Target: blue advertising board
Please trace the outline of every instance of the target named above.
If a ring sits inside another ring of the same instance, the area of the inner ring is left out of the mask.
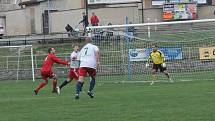
[[[129,49],[129,57],[130,61],[147,61],[147,60],[149,57],[149,55],[152,50],[151,48],[146,48],[142,49]],[[173,48],[158,48],[158,50],[162,52],[164,54],[165,58],[165,60],[173,60],[182,59],[182,49],[180,48],[175,48],[171,47]]]

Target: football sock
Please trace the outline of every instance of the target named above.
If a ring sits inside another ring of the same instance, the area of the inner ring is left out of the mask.
[[[35,90],[38,91],[46,85],[46,83],[45,82],[41,82],[36,88]]]
[[[156,79],[157,78],[155,74],[152,75],[152,80],[155,81]]]
[[[78,81],[76,85],[76,94],[78,94],[79,96],[79,94],[82,89],[82,85],[83,83],[79,81]]]
[[[84,83],[83,81],[81,84],[81,89],[83,87]]]
[[[84,84],[84,82],[81,83],[81,88],[80,90],[81,92]]]
[[[65,86],[69,83],[71,82],[66,80],[59,86],[60,89]]]
[[[90,77],[92,78],[90,82],[89,91],[91,92],[93,89],[95,85],[95,77]]]
[[[168,77],[166,78],[170,78],[169,74],[167,73],[164,74]]]
[[[57,80],[54,80],[52,81],[53,91],[56,90],[57,82]]]

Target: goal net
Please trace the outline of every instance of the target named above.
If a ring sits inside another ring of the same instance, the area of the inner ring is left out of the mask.
[[[34,82],[34,74],[33,55],[33,49],[31,45],[24,45],[22,46],[0,46],[0,80],[13,80],[28,79],[32,79]]]
[[[206,80],[214,80],[215,62],[215,19],[207,19],[203,20],[194,20],[182,21],[164,22],[148,23],[136,24],[114,25],[105,26],[89,27],[90,33],[89,35],[92,36],[95,44],[98,45],[101,51],[102,59],[102,65],[99,71],[99,75],[103,76],[101,80],[110,81],[126,81],[131,80],[130,82],[140,81],[143,82],[152,81],[152,75],[151,73],[152,69],[152,64],[150,64],[150,67],[146,68],[145,64],[151,50],[151,46],[155,44],[160,48],[157,49],[164,53],[166,61],[167,69],[174,81],[183,81]],[[160,81],[169,81],[163,74],[158,72],[155,80]]]

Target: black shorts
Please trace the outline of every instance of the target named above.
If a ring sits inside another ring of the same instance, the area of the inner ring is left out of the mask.
[[[166,67],[162,67],[161,64],[153,64],[153,70],[157,70],[155,71],[157,72],[159,68],[160,72],[162,72],[168,69]]]

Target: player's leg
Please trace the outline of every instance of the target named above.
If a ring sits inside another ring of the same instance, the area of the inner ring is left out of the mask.
[[[52,78],[52,93],[58,93],[59,94],[61,92],[58,92],[57,87],[57,75],[54,73],[52,73],[50,78]]]
[[[169,80],[170,76],[169,74],[166,69],[164,72],[163,70],[163,73]]]
[[[167,70],[167,67],[163,67],[162,65],[159,67],[161,72],[168,78],[171,83],[173,82],[172,77],[171,79],[170,75]]]
[[[95,86],[96,80],[95,81],[95,76],[91,76],[91,78],[88,92],[87,94],[92,98],[94,97],[94,96],[93,92],[92,92]]]
[[[82,89],[84,76],[79,76],[79,80],[77,81],[76,88],[76,94],[75,99],[79,99],[79,96]]]
[[[96,74],[96,69],[88,68],[87,73],[88,71],[88,73],[91,78],[88,92],[87,94],[92,98],[94,97],[93,90],[95,86],[96,80],[95,78]]]
[[[83,26],[84,29],[83,36],[85,36],[87,28],[86,30],[86,27],[88,26],[84,25]]]
[[[75,99],[79,99],[80,92],[82,89],[83,84],[84,80],[84,76],[86,76],[86,68],[82,67],[79,69],[79,78],[76,85],[76,94]]]
[[[173,82],[172,78],[171,78],[169,73],[168,72],[166,68],[164,68],[162,72],[165,74],[163,75],[167,75],[166,76],[169,80],[172,84]]]
[[[155,80],[156,80],[156,74],[158,70],[158,65],[154,64],[153,63],[152,72],[152,80],[150,85],[153,85]]]
[[[59,89],[61,89],[65,86],[71,82],[74,76],[74,69],[70,69],[67,79],[59,86]]]
[[[75,69],[73,74],[73,78],[77,81],[79,80],[79,69]],[[81,86],[81,90],[80,90],[81,92],[84,84],[84,81],[82,81]],[[82,78],[82,80],[83,80],[83,79]]]
[[[59,87],[60,90],[65,86],[71,82],[72,80],[73,79],[68,77]]]
[[[42,72],[41,71],[42,80],[43,78],[44,82],[41,82],[34,90],[34,94],[37,95],[40,89],[44,87],[48,82],[48,78],[46,74]]]

